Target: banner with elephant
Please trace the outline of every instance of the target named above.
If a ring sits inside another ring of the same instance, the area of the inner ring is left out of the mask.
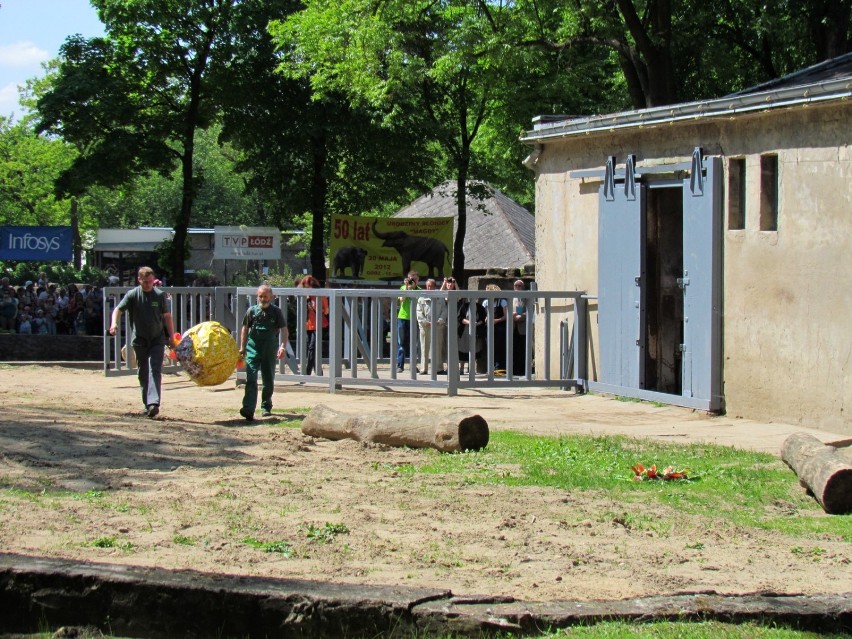
[[[413,218],[385,218],[333,215],[330,237],[330,276],[333,281],[389,281],[400,280],[411,270],[416,270],[423,280],[427,277],[441,277],[452,270],[453,217]]]

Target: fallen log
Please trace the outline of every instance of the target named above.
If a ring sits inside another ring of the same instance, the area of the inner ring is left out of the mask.
[[[334,440],[347,438],[359,441],[378,443],[397,447],[434,448],[442,452],[459,452],[467,450],[480,450],[487,445],[489,438],[488,424],[483,417],[456,411],[442,414],[428,413],[397,412],[354,415],[342,413],[320,404],[312,409],[303,421],[301,429],[306,435]]]
[[[833,446],[826,445],[811,435],[802,432],[792,434],[784,441],[781,454],[783,459],[797,474],[801,482],[815,497],[827,514],[843,514],[852,512],[852,467]]]

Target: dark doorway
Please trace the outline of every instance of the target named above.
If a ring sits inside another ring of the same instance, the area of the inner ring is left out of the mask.
[[[684,306],[683,290],[679,282],[683,272],[683,191],[682,186],[655,188],[653,183],[647,191],[645,264],[646,284],[646,318],[645,335],[646,339],[644,377],[641,381],[641,388],[658,392],[681,395],[682,391],[682,357]]]

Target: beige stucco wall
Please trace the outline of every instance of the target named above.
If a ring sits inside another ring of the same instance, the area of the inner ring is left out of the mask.
[[[637,166],[688,161],[695,146],[702,146],[705,154],[724,157],[726,194],[729,158],[746,159],[746,229],[728,230],[728,201],[723,204],[723,387],[727,414],[805,425],[841,433],[852,433],[852,178],[852,103],[839,102],[829,105],[804,107],[749,116],[571,138],[546,144],[537,166],[536,217],[537,279],[540,290],[578,289],[597,292],[597,225],[599,180],[570,178],[570,171],[603,167],[607,155],[616,155],[621,167],[628,152],[637,155]],[[778,231],[759,231],[760,154],[777,154],[780,171]]]

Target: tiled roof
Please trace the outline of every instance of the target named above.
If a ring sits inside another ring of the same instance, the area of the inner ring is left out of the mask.
[[[535,228],[533,215],[528,211],[496,189],[481,181],[468,181],[467,221],[464,245],[465,259],[465,269],[480,270],[491,268],[521,268],[535,261]],[[456,196],[456,182],[446,181],[396,213],[393,217],[454,217],[454,237],[458,226]]]

